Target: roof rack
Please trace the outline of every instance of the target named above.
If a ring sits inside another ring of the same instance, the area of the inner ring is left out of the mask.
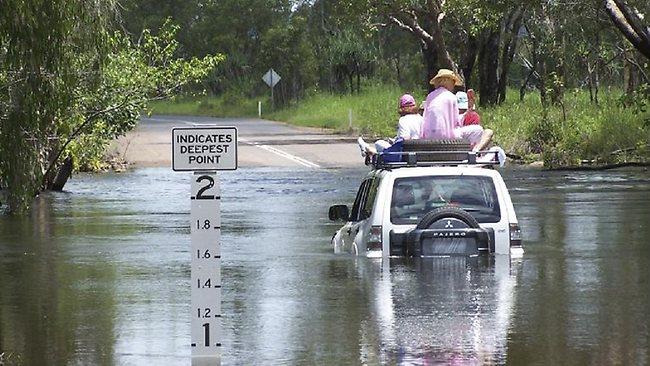
[[[417,151],[415,152],[383,152],[374,156],[371,161],[371,165],[378,169],[387,169],[407,167],[453,166],[465,165],[488,166],[500,165],[498,151],[480,151],[476,152],[460,151]],[[488,156],[490,154],[494,154],[493,158],[486,161],[478,161],[477,158]]]

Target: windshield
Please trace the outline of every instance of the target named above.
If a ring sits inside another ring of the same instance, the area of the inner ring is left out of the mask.
[[[426,176],[421,177],[397,178],[394,183],[391,204],[391,222],[395,224],[416,224],[426,213],[437,208],[449,205],[462,208],[468,212],[480,223],[495,223],[500,221],[500,209],[493,181],[490,177],[476,176]]]

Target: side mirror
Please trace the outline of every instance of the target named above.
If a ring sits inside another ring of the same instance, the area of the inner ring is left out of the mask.
[[[340,220],[344,221],[348,221],[349,217],[349,210],[347,206],[345,205],[334,205],[329,208],[329,213],[328,215],[330,220],[333,221]]]

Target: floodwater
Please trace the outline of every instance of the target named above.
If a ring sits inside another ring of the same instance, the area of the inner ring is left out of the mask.
[[[351,203],[364,170],[306,170],[244,169],[220,173],[222,193],[222,269],[222,364],[258,365],[367,364],[470,364],[559,365],[602,364],[641,365],[650,363],[650,172],[639,169],[587,173],[504,170],[523,233],[526,252],[522,259],[493,258],[379,261],[333,254],[328,242],[339,224],[326,221],[330,204]],[[48,365],[83,364],[111,365],[190,364],[190,276],[189,193],[191,174],[161,169],[140,169],[124,174],[78,175],[66,186],[67,192],[42,195],[28,219],[0,217],[0,364]]]

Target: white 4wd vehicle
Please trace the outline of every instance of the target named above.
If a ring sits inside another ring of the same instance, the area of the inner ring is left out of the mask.
[[[501,175],[488,164],[476,164],[476,155],[465,151],[454,153],[466,158],[454,161],[431,161],[437,152],[427,152],[428,158],[422,159],[424,153],[412,152],[399,153],[399,161],[389,162],[386,156],[379,156],[373,168],[362,181],[351,211],[344,205],[330,206],[329,215],[330,220],[344,220],[345,224],[331,239],[336,253],[347,252],[370,257],[413,256],[477,255],[481,253],[508,254],[520,255],[523,251],[521,244],[521,233],[511,199]]]

